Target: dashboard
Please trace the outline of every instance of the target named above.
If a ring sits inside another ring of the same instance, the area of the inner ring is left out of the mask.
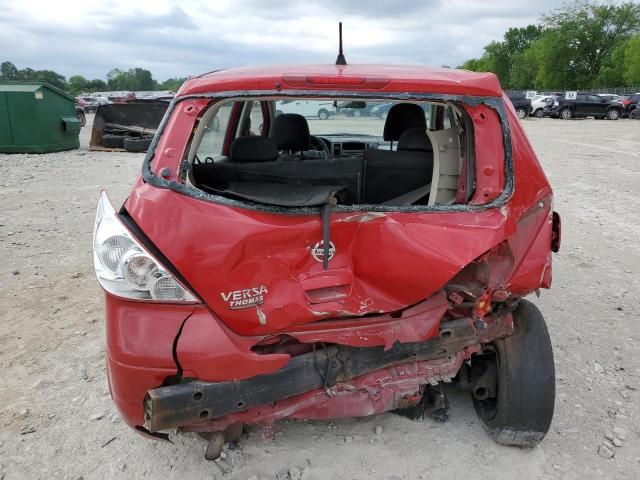
[[[388,141],[384,141],[382,137],[370,135],[329,134],[317,135],[326,144],[333,158],[344,157],[361,157],[365,149],[389,149],[390,145]]]

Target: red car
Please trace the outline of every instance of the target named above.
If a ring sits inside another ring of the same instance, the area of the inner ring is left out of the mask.
[[[105,291],[108,377],[112,397],[126,422],[141,433],[161,438],[173,429],[203,433],[209,440],[207,458],[216,458],[225,440],[236,439],[244,424],[270,425],[281,418],[319,419],[370,415],[392,410],[409,417],[447,419],[446,382],[470,391],[475,408],[490,436],[501,444],[529,447],[537,445],[548,431],[553,415],[555,387],[554,362],[548,331],[541,313],[525,296],[551,286],[552,256],[560,244],[560,221],[552,206],[552,191],[510,103],[493,74],[429,68],[373,65],[300,65],[233,69],[206,74],[185,82],[164,117],[127,201],[117,211],[102,193],[95,222],[94,261],[98,279]],[[371,106],[393,102],[386,118],[336,116],[322,121],[294,113],[276,114],[279,100],[306,102],[359,102]]]

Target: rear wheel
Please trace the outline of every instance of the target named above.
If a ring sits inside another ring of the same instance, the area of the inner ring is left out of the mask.
[[[526,117],[527,113],[526,109],[524,108],[517,108],[516,111],[517,116],[519,119],[523,119]]]
[[[640,109],[636,108],[637,109],[632,110],[630,114],[629,113],[629,118],[634,119],[640,119]]]
[[[573,115],[570,109],[569,108],[565,108],[560,111],[560,118],[564,119],[565,120],[571,119]]]
[[[325,109],[320,109],[318,112],[318,117],[320,120],[324,120],[328,119],[329,115],[329,112]]]
[[[86,125],[86,118],[85,113],[81,111],[77,111],[77,117],[80,123],[80,126],[83,127]]]
[[[609,110],[608,109],[606,116],[607,119],[612,120],[618,120],[620,117],[620,111],[618,110],[619,109],[613,108]]]
[[[538,445],[549,430],[553,416],[555,396],[555,372],[552,348],[550,338],[543,316],[535,305],[523,299],[513,313],[515,330],[512,336],[493,341],[482,354],[472,358],[472,378],[476,379],[473,390],[473,400],[475,409],[490,437],[499,444],[529,448]]]
[[[535,110],[534,115],[535,118],[543,118],[544,116],[544,111],[542,108],[538,108],[540,109]]]

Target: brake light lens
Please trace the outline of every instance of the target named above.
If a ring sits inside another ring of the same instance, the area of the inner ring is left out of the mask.
[[[292,87],[319,88],[334,87],[338,88],[343,87],[347,87],[361,89],[380,89],[385,87],[389,83],[389,79],[384,77],[372,77],[360,75],[344,75],[340,74],[330,75],[315,75],[297,74],[293,73],[283,75],[283,82]]]
[[[100,285],[109,293],[124,298],[151,301],[177,303],[198,303],[197,298],[184,287],[137,241],[118,217],[104,190],[100,196],[94,228],[93,245],[94,268]]]

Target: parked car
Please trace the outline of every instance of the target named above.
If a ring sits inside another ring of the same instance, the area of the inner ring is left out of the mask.
[[[81,103],[81,104],[87,113],[95,113],[98,107],[102,105],[106,105],[112,103],[106,97],[96,96],[89,96],[85,95],[76,97],[76,102]]]
[[[622,96],[616,101],[622,106],[623,116],[630,116],[631,112],[637,108],[638,103],[640,103],[640,92],[635,94],[631,94]]]
[[[106,356],[111,396],[127,424],[148,436],[166,439],[174,429],[200,433],[208,439],[206,458],[216,459],[225,441],[238,440],[244,424],[267,425],[284,418],[320,419],[372,415],[391,410],[415,420],[427,416],[446,421],[448,404],[443,383],[453,382],[470,393],[477,415],[492,439],[507,446],[534,447],[550,428],[554,408],[555,382],[552,346],[542,313],[524,297],[551,285],[552,255],[560,246],[560,217],[552,210],[553,192],[514,112],[506,103],[497,76],[466,71],[378,65],[303,66],[293,65],[222,70],[187,80],[169,107],[144,160],[142,171],[122,207],[114,208],[105,192],[101,193],[94,227],[93,252],[95,271],[106,298]],[[303,112],[314,118],[325,105],[357,99],[364,94],[379,107],[391,102],[384,124],[355,118],[349,122],[308,122]],[[220,115],[219,132],[210,126]],[[249,127],[262,124],[259,135]],[[285,114],[283,106],[297,109]]]
[[[289,114],[298,114],[308,118],[314,117],[322,120],[326,120],[331,116],[336,114],[337,112],[333,102],[323,102],[319,103],[302,100],[281,100],[276,103],[276,114],[280,114],[284,113]]]
[[[537,118],[541,118],[545,116],[544,109],[548,104],[550,100],[552,103],[557,97],[557,95],[537,95],[533,101],[532,99],[531,106],[531,115]]]
[[[545,114],[554,118],[568,119],[575,118],[582,118],[591,116],[595,118],[605,118],[611,120],[618,120],[622,115],[623,110],[620,103],[616,102],[611,102],[596,94],[588,93],[578,93],[575,100],[567,99],[563,97],[559,97],[551,104],[545,108]]]
[[[83,107],[76,103],[75,105],[76,115],[80,123],[81,128],[82,127],[86,125],[86,119],[85,110]]]
[[[373,107],[377,105],[377,103],[373,103],[371,102],[367,103],[363,101],[349,101],[347,102],[340,102],[336,104],[336,109],[337,113],[352,117],[371,116],[371,111]]]
[[[521,119],[527,118],[532,110],[531,106],[532,104],[531,99],[527,99],[524,93],[514,92],[507,92],[507,95],[511,102],[516,112],[518,118]]]
[[[394,104],[390,102],[383,102],[385,103],[380,103],[373,106],[371,110],[371,116],[377,117],[381,119],[385,119],[390,109]]]

